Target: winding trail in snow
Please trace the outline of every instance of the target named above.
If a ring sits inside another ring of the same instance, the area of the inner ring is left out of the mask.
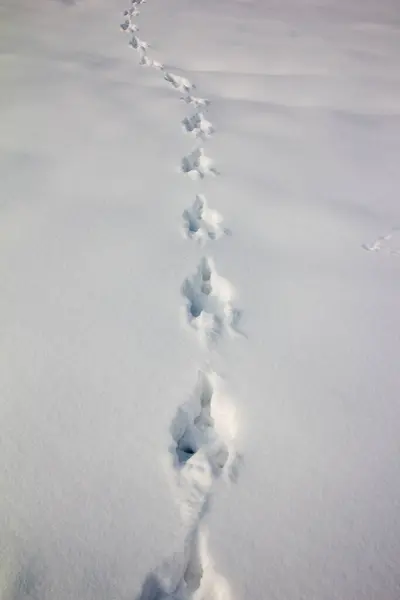
[[[203,519],[208,511],[217,480],[229,481],[236,478],[241,458],[234,447],[237,425],[235,406],[225,388],[224,382],[208,363],[205,368],[199,369],[197,383],[189,399],[178,407],[170,428],[171,440],[170,453],[174,477],[175,495],[186,532],[183,550],[179,559],[175,557],[168,558],[147,575],[137,600],[231,600],[232,596],[226,579],[217,572],[208,548],[208,531]],[[139,65],[158,69],[173,90],[180,92],[181,98],[193,111],[181,121],[182,131],[196,140],[196,146],[181,158],[180,173],[200,182],[206,177],[220,175],[212,159],[205,153],[204,142],[214,134],[215,128],[205,114],[212,102],[195,94],[196,86],[187,78],[166,70],[165,66],[148,55],[150,44],[139,36],[139,27],[135,20],[140,13],[140,6],[147,0],[131,0],[131,7],[125,11],[121,30],[131,35],[129,46],[138,53]],[[215,345],[221,337],[238,333],[237,326],[241,312],[233,305],[236,295],[232,284],[218,273],[212,257],[201,256],[196,270],[184,280],[181,291],[185,306],[185,318],[189,328],[197,332],[200,343]],[[224,217],[209,206],[206,197],[199,191],[191,205],[182,215],[184,234],[187,240],[197,242],[200,247],[232,233],[222,225]]]

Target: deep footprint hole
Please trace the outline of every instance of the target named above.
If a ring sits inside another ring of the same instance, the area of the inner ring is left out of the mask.
[[[190,458],[196,454],[196,449],[193,448],[186,443],[182,443],[182,444],[178,441],[176,449],[176,456],[180,465],[184,465]]]
[[[189,226],[188,228],[190,233],[196,233],[199,231],[200,227],[198,223],[193,220],[189,220]]]
[[[194,318],[198,318],[201,314],[203,311],[203,303],[195,299],[190,303],[189,312],[190,310],[190,315]]]

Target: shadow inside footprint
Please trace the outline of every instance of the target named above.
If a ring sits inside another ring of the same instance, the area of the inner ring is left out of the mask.
[[[181,443],[181,441],[178,441],[176,449],[176,457],[179,464],[180,465],[184,465],[196,452],[196,450],[185,443]]]
[[[221,175],[220,173],[213,165],[213,161],[205,154],[204,149],[201,147],[195,149],[189,154],[183,157],[181,161],[181,171],[193,178],[199,178],[203,179],[206,175],[211,174],[215,176]]]
[[[171,446],[171,450],[176,466],[182,466],[191,458],[195,455],[198,450],[198,448],[193,442],[187,434],[187,431],[193,421],[194,417],[188,414],[188,412],[181,407],[177,411],[175,418],[171,424],[170,431],[175,443]]]
[[[192,215],[189,210],[185,210],[183,214],[183,218],[186,226],[186,228],[189,234],[196,234],[199,230],[201,225],[200,224],[200,218],[196,215]]]
[[[171,425],[170,431],[175,443],[171,449],[176,467],[182,467],[199,451],[206,451],[206,456],[214,475],[218,475],[219,471],[223,468],[228,459],[228,450],[225,444],[216,432],[214,419],[211,414],[214,389],[210,373],[203,371],[199,371],[196,387],[192,401],[180,407]]]
[[[163,589],[161,584],[155,574],[151,573],[146,577],[144,582],[140,593],[136,600],[165,600],[169,599],[173,600],[173,596],[166,593]]]
[[[215,131],[213,126],[211,122],[207,120],[202,112],[197,112],[191,116],[185,117],[182,121],[182,125],[185,132],[196,136],[203,139],[209,138]]]
[[[197,319],[202,313],[205,307],[204,298],[195,290],[193,285],[190,280],[185,280],[185,281],[182,287],[182,294],[186,297],[188,304],[188,312],[190,318]]]
[[[208,259],[204,257],[201,260],[195,277],[184,281],[181,292],[186,297],[188,304],[188,308],[189,318],[196,319],[206,310],[209,297],[212,293],[212,286],[211,282],[212,272]]]

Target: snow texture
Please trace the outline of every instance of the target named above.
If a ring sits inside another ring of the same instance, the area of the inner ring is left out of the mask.
[[[0,596],[3,600],[398,600],[400,596],[399,354],[400,242],[399,188],[400,122],[400,7],[395,0],[204,0],[195,3],[184,0],[1,0],[0,13],[1,89],[0,318]]]

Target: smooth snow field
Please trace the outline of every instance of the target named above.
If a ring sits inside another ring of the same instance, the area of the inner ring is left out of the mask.
[[[0,269],[0,600],[400,600],[400,1],[391,0],[0,0]]]

